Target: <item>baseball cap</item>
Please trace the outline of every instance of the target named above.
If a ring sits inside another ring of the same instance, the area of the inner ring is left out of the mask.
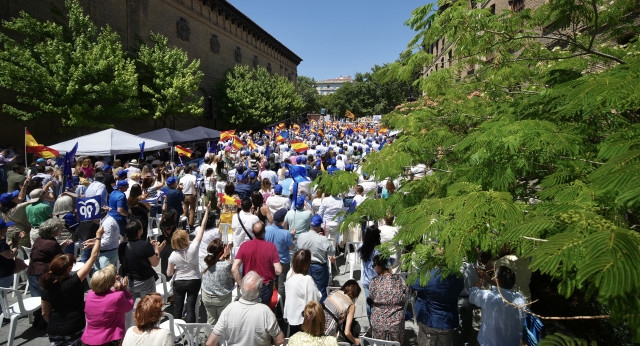
[[[281,194],[283,190],[283,189],[282,185],[279,184],[274,187],[274,192],[277,194]]]
[[[118,172],[118,177],[121,178],[125,177],[128,173],[128,169],[125,169]]]
[[[7,204],[11,202],[11,200],[17,196],[18,196],[19,192],[19,190],[17,190],[10,193],[5,193],[0,196],[0,203],[3,204]]]
[[[330,165],[336,165],[336,160],[335,158],[331,158],[330,163]]]
[[[313,227],[317,227],[321,225],[323,220],[322,221],[322,217],[318,215],[314,215],[311,219],[310,225]]]
[[[242,174],[238,174],[236,178],[238,182],[239,181],[242,181],[246,179],[246,177]]]
[[[169,177],[167,180],[167,185],[170,186],[176,183],[177,181],[178,180],[174,177]]]
[[[273,217],[274,222],[283,222],[287,213],[287,209],[285,208],[284,208],[277,210]]]
[[[304,207],[305,200],[306,200],[304,196],[298,196],[296,200],[296,208],[301,209]]]
[[[102,167],[103,171],[105,171],[113,167],[108,164],[107,164]]]
[[[45,162],[47,161],[43,158],[38,158],[36,161],[38,163]]]
[[[3,229],[11,226],[15,224],[15,222],[5,222],[4,220],[0,219],[0,229]]]
[[[248,176],[250,178],[255,178],[256,176],[256,172],[252,171],[251,171]]]
[[[119,180],[116,184],[116,188],[118,188],[124,186],[129,186],[129,184],[127,180]]]

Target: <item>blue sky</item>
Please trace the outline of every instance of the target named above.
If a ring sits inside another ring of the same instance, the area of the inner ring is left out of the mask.
[[[380,65],[395,61],[415,34],[403,23],[410,18],[412,10],[429,2],[425,0],[336,0],[318,1],[296,0],[229,0],[230,3],[244,13],[260,26],[303,59],[298,68],[298,75],[304,75],[320,80],[350,75],[354,76],[356,72],[367,72],[376,64]]]

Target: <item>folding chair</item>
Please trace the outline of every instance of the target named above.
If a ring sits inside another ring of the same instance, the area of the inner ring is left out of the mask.
[[[177,326],[182,329],[183,336],[187,341],[189,346],[198,346],[206,344],[206,339],[213,330],[213,326],[209,324],[205,323],[176,323]],[[204,344],[200,342],[200,333],[204,333],[206,336]]]
[[[395,341],[391,341],[381,340],[360,336],[360,341],[362,346],[401,346],[400,342]]]
[[[8,336],[7,346],[13,346],[18,320],[20,317],[29,316],[29,323],[33,323],[33,313],[41,307],[41,297],[32,297],[24,299],[21,292],[19,290],[11,288],[4,288],[0,287],[0,302],[2,306],[4,318],[10,318],[10,326]],[[7,295],[10,293],[17,295],[17,302],[11,305],[8,304]]]

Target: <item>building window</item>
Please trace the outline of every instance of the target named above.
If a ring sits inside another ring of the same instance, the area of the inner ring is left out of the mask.
[[[218,38],[217,35],[211,35],[210,42],[210,48],[213,53],[218,54],[219,54],[220,50],[220,43]]]
[[[272,68],[271,63],[268,63],[267,66],[267,70],[271,75],[272,71]]]
[[[235,59],[236,62],[241,63],[242,61],[242,55],[241,48],[238,46],[237,46],[234,53]]]
[[[177,22],[176,25],[176,30],[178,38],[183,39],[181,40],[187,41],[189,40],[190,32],[189,24],[187,20],[187,19],[180,17]]]
[[[509,2],[511,6],[512,11],[514,12],[518,12],[522,11],[525,7],[524,2],[524,0],[510,0]]]
[[[259,63],[259,59],[257,55],[254,55],[253,62],[253,67],[256,68],[258,67]]]

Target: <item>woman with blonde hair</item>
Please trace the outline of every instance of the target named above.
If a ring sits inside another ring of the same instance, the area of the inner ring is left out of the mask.
[[[316,301],[311,301],[304,308],[303,316],[302,331],[295,334],[289,340],[288,345],[293,346],[337,346],[338,344],[337,339],[333,336],[324,336],[325,324],[325,315],[321,304]]]
[[[263,178],[261,184],[261,188],[259,192],[262,194],[263,198],[263,203],[266,204],[266,200],[273,194],[273,191],[271,181],[267,178]]]
[[[85,306],[86,326],[81,341],[87,345],[118,345],[125,334],[125,314],[133,308],[134,304],[131,293],[128,290],[128,278],[121,279],[115,272],[115,267],[110,265],[94,273],[91,280],[91,291],[89,291],[85,299]]]
[[[174,250],[168,258],[167,276],[174,276],[174,316],[182,316],[184,304],[185,296],[187,297],[187,314],[184,320],[187,323],[194,323],[196,319],[195,312],[195,307],[197,302],[197,298],[201,285],[201,276],[199,268],[198,258],[199,248],[207,222],[210,206],[210,202],[206,208],[202,223],[193,241],[189,242],[189,234],[184,230],[176,230],[171,239],[171,245]]]
[[[169,330],[157,328],[158,323],[163,315],[162,307],[163,303],[160,295],[156,293],[154,294],[146,295],[137,305],[134,315],[134,321],[135,325],[128,329],[121,346],[173,346],[173,341]]]
[[[93,178],[94,174],[94,168],[91,159],[87,158],[85,158],[82,162],[81,167],[80,169],[84,172],[84,176],[87,178]]]

